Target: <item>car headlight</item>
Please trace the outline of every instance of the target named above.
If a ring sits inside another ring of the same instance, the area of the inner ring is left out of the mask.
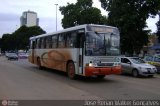
[[[143,67],[139,67],[139,70],[147,71],[147,69]]]
[[[157,68],[153,68],[154,71],[157,72]]]
[[[138,67],[139,70],[143,69],[141,68],[143,67]]]

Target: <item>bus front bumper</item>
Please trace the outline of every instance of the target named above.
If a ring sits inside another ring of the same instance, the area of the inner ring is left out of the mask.
[[[117,74],[121,74],[121,66],[115,66],[113,67],[85,67],[85,76],[89,76],[100,75],[104,75]]]

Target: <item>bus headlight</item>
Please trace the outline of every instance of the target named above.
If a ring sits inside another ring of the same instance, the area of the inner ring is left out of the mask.
[[[94,66],[93,63],[89,63],[89,67],[93,67]]]
[[[86,66],[89,67],[95,67],[97,65],[93,63],[87,63]]]

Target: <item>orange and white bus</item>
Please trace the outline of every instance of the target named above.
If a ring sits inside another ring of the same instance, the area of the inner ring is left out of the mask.
[[[74,79],[77,75],[86,76],[97,76],[97,78],[104,78],[106,74],[107,75],[114,74],[120,74],[121,72],[120,57],[120,37],[118,29],[115,27],[107,26],[103,25],[85,24],[86,25],[81,25],[65,29],[55,32],[47,34],[44,34],[36,36],[30,38],[29,60],[29,62],[38,65],[39,68],[44,67],[45,67],[66,72],[71,79]]]

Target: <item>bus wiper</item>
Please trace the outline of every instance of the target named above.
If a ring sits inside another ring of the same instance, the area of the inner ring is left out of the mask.
[[[97,34],[99,33],[95,31],[96,35]]]

